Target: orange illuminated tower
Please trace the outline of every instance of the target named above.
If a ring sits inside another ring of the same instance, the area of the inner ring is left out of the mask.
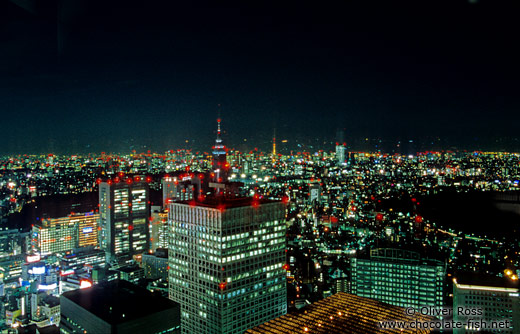
[[[272,162],[274,163],[276,159],[276,128],[274,129],[273,138],[273,143],[272,158]]]

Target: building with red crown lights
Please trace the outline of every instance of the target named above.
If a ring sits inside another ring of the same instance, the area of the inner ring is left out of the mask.
[[[149,186],[147,182],[141,180],[137,181],[129,178],[115,182],[101,182],[99,186],[99,211],[100,219],[99,244],[100,248],[106,252],[107,262],[112,263],[123,263],[127,260],[131,259],[133,255],[145,253],[149,248],[149,241],[150,237],[148,225],[149,213]]]
[[[287,313],[286,272],[283,267],[285,263],[285,203],[277,201],[268,201],[256,198],[227,198],[223,196],[213,196],[201,201],[174,202],[169,205],[169,222],[171,237],[169,241],[169,298],[181,304],[181,327],[183,333],[242,333],[248,329]]]

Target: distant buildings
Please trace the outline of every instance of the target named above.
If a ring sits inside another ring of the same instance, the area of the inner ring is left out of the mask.
[[[309,198],[309,202],[312,204],[317,203],[321,203],[321,194],[322,190],[320,185],[318,184],[314,183],[309,185],[309,191],[310,195]]]
[[[223,196],[192,204],[185,203],[170,203],[169,214],[171,233],[169,249],[169,279],[170,299],[181,303],[183,333],[212,334],[223,333],[242,333],[249,328],[284,314],[287,309],[285,259],[285,205],[280,202],[262,202],[254,198],[225,199]]]
[[[244,333],[249,334],[307,333],[322,334],[359,334],[400,333],[429,333],[433,331],[426,329],[405,328],[401,329],[382,329],[379,322],[388,321],[410,323],[432,321],[433,317],[416,314],[412,316],[406,314],[405,309],[371,299],[361,297],[345,293],[338,293],[306,307],[299,311],[285,315],[248,330]]]
[[[86,267],[91,268],[100,266],[104,268],[105,262],[105,255],[104,251],[97,249],[85,249],[78,251],[71,254],[67,254],[60,257],[60,262],[61,276],[66,276],[68,272],[82,269]]]
[[[335,146],[336,154],[336,159],[338,164],[340,164],[340,165],[345,163],[345,156],[346,148],[344,144],[336,143],[336,148]]]
[[[150,231],[148,226],[149,212],[149,188],[147,183],[143,181],[138,177],[133,178],[111,180],[99,183],[99,205],[100,223],[99,244],[101,249],[105,251],[107,258],[107,262],[114,263],[122,263],[128,260],[132,259],[133,255],[141,254],[149,250]]]
[[[465,324],[464,328],[454,330],[455,334],[477,333],[483,331],[506,333],[517,333],[520,326],[520,307],[519,286],[518,281],[513,281],[508,278],[489,277],[482,274],[463,274],[458,276],[454,279],[453,292],[453,300],[454,320]],[[471,313],[478,312],[478,314]]]
[[[163,205],[165,209],[169,203],[173,201],[177,201],[190,200],[200,193],[201,185],[201,181],[199,177],[193,177],[184,175],[186,176],[173,177],[169,176],[162,178],[163,196]]]
[[[430,306],[440,308],[444,306],[444,286],[446,271],[445,265],[437,261],[422,259],[418,253],[399,249],[389,249],[384,248],[372,250],[369,259],[353,258],[351,271],[352,285],[352,293],[362,297],[371,298],[401,307],[419,307]]]
[[[144,277],[152,279],[162,278],[166,280],[168,277],[168,250],[158,248],[155,254],[143,254],[142,259],[142,266],[144,270]]]
[[[158,248],[168,248],[168,217],[167,211],[161,210],[161,206],[152,206],[151,210],[150,223],[150,250],[153,254]]]
[[[180,309],[179,304],[152,293],[131,283],[121,280],[116,280],[99,284],[87,289],[81,289],[64,293],[60,296],[61,306],[61,319],[60,328],[61,332],[70,334],[91,333],[117,334],[124,333],[155,333],[159,334],[180,333]]]
[[[145,277],[144,270],[144,269],[136,264],[132,264],[130,265],[124,266],[117,269],[115,270],[118,272],[120,281],[121,280],[123,280],[136,284],[143,278]]]

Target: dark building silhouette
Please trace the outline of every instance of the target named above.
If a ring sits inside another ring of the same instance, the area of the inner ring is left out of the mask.
[[[120,334],[127,333],[180,333],[180,308],[179,304],[168,299],[152,293],[129,282],[121,280],[116,280],[109,282],[101,283],[90,288],[71,291],[62,294],[60,298],[61,308],[61,319],[60,328],[63,332],[72,334],[87,333]]]

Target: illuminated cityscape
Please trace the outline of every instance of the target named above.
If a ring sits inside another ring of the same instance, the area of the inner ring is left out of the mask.
[[[323,333],[520,333],[520,137],[518,131],[519,52],[510,45],[515,38],[517,3],[482,0],[443,0],[428,4],[331,2],[327,5],[201,1],[196,3],[82,0],[11,0],[0,4],[2,59],[0,66],[0,266],[0,333],[101,333],[264,334]]]

